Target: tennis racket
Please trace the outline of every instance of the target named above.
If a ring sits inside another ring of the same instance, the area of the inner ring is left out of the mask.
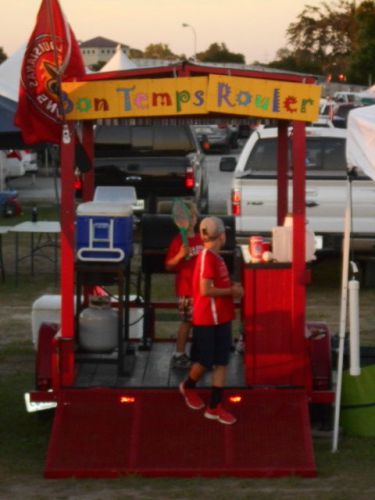
[[[175,198],[173,202],[172,209],[172,215],[174,222],[179,229],[182,239],[184,245],[188,247],[188,233],[192,220],[190,211],[187,205],[179,198]],[[190,256],[187,256],[186,259],[190,259]]]

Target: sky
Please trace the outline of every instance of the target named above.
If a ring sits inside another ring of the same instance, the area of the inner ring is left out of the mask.
[[[274,59],[278,49],[286,46],[286,31],[290,23],[295,22],[305,5],[321,5],[324,0],[125,0],[60,0],[60,4],[78,40],[85,41],[97,36],[101,36],[143,51],[150,43],[166,43],[174,54],[184,54],[188,57],[193,56],[196,39],[197,52],[205,51],[212,43],[224,43],[231,52],[242,53],[249,64],[255,61],[266,63]],[[22,45],[27,42],[34,27],[41,0],[0,0],[0,45],[9,57]],[[183,27],[181,23],[187,23],[191,27]]]

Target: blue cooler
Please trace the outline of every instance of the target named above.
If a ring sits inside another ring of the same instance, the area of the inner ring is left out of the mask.
[[[77,258],[82,261],[107,262],[121,262],[127,257],[131,257],[132,253],[133,233],[133,223],[132,208],[127,204],[119,202],[114,203],[93,201],[80,204],[77,208],[77,233],[76,237],[77,245]]]

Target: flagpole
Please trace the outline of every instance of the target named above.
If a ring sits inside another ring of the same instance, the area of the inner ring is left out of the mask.
[[[51,7],[51,0],[47,0],[47,8],[49,20],[51,27],[51,31],[53,42],[53,49],[54,59],[55,65],[57,69],[57,90],[60,103],[59,109],[62,117],[62,142],[66,144],[70,143],[71,137],[67,123],[65,110],[63,105],[61,83],[62,85],[62,77],[61,68],[59,64],[58,56],[57,52],[56,35],[55,25]],[[70,33],[67,25],[66,33],[70,38]],[[70,39],[68,45],[70,47]]]

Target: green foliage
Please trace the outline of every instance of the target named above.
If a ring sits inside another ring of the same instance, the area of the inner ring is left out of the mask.
[[[99,61],[96,63],[91,65],[90,68],[92,71],[96,72],[100,71],[100,70],[106,63],[106,61]]]
[[[197,60],[204,62],[225,62],[229,63],[232,62],[245,64],[245,59],[243,55],[239,53],[230,52],[224,43],[212,43],[209,47],[205,52],[201,52],[197,54]]]
[[[319,6],[306,5],[296,21],[290,24],[287,31],[289,49],[281,49],[278,53],[278,58],[269,65],[289,70],[322,74],[331,80],[349,79],[354,83],[367,83],[368,79],[372,79],[375,54],[375,2],[371,0],[365,0],[357,6],[355,2],[350,0],[337,0],[332,3],[324,2]]]
[[[158,59],[173,60],[178,59],[178,56],[172,52],[167,44],[159,43],[155,44],[151,44],[147,46],[144,52],[144,57],[147,58],[154,59]]]
[[[375,61],[375,2],[371,0],[362,3],[357,10],[357,21],[358,27],[353,52],[350,59],[349,72],[350,81],[363,84],[370,84],[374,81],[375,73],[374,63]]]

